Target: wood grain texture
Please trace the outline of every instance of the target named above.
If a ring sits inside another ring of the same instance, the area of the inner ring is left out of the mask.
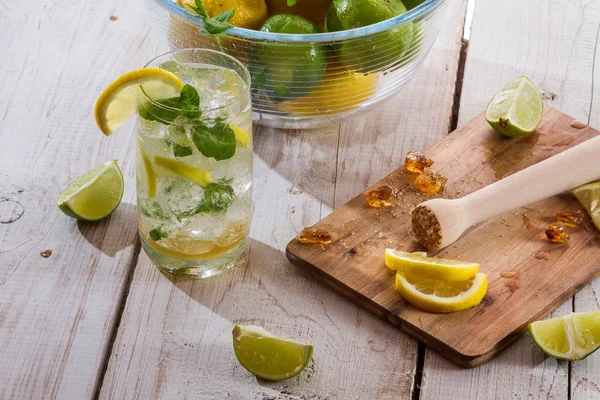
[[[580,110],[580,118],[585,122],[585,115],[587,111],[589,125],[600,129],[600,4],[595,3],[592,11],[597,17],[595,43],[593,35],[593,24],[586,30],[586,38],[589,38],[588,44],[589,48],[593,48],[593,52],[588,53],[586,66],[588,66],[591,77],[588,83],[590,87],[589,103],[588,108]],[[600,398],[600,373],[600,354],[596,353],[582,361],[571,363],[571,400],[591,400]],[[600,279],[598,279],[578,293],[574,298],[573,310],[577,312],[600,310]],[[591,57],[591,65],[588,61]],[[589,46],[593,43],[593,47]]]
[[[465,123],[484,109],[491,96],[507,82],[523,74],[527,74],[542,92],[545,102],[595,128],[600,128],[598,83],[600,79],[598,61],[598,28],[600,2],[594,1],[503,1],[477,0],[466,61],[464,81],[460,102],[459,125]],[[600,368],[599,359],[596,355],[583,362],[571,363],[571,381],[569,385],[569,363],[552,359],[540,352],[527,333],[492,361],[477,368],[466,371],[456,366],[433,352],[427,351],[424,368],[421,398],[425,400],[455,398],[466,399],[496,398],[567,399],[570,385],[572,399],[597,398],[598,394],[592,390],[598,382],[590,373]],[[566,315],[573,310],[571,301],[567,301],[550,316]],[[595,303],[582,303],[581,308],[575,300],[575,310],[581,311],[599,308]],[[590,287],[599,287],[597,281],[580,291],[577,298],[590,295]]]
[[[0,4],[0,47],[2,54],[0,65],[0,229],[0,399],[47,398],[83,399],[93,397],[108,350],[124,287],[133,258],[136,241],[132,151],[133,137],[127,129],[109,140],[96,128],[92,113],[95,99],[104,86],[118,74],[142,63],[138,55],[157,52],[154,44],[146,41],[149,31],[138,4],[111,0],[100,2],[59,2],[39,0],[23,2],[2,0]],[[55,203],[62,190],[75,178],[93,167],[111,159],[119,159],[126,179],[126,192],[120,207],[109,219],[96,223],[78,223],[61,213]],[[53,250],[47,259],[39,254],[45,250]],[[122,37],[133,38],[127,46],[123,46]],[[119,21],[110,21],[110,15],[118,15]]]
[[[567,246],[557,246],[545,240],[543,231],[557,211],[581,209],[573,196],[557,196],[511,212],[477,226],[452,245],[437,253],[440,257],[477,261],[488,277],[490,287],[484,301],[478,306],[460,313],[442,314],[425,313],[407,304],[395,290],[393,275],[383,264],[383,250],[388,247],[412,251],[417,250],[410,232],[410,210],[428,197],[414,190],[411,174],[400,168],[373,186],[388,185],[400,191],[398,206],[385,209],[369,208],[363,193],[315,225],[316,229],[330,231],[334,236],[334,242],[327,246],[301,244],[295,238],[288,246],[286,254],[293,263],[310,270],[338,291],[392,323],[454,361],[465,366],[474,366],[486,361],[515,339],[515,333],[525,328],[526,324],[549,313],[584,285],[600,274],[600,245],[590,219],[585,227],[571,233],[571,240]],[[481,114],[427,151],[427,155],[435,161],[435,169],[448,178],[447,190],[443,197],[455,197],[465,195],[593,137],[600,133],[590,128],[577,129],[570,126],[574,119],[548,106],[538,132],[522,138],[508,139],[492,131]],[[509,280],[500,275],[507,270],[518,271],[520,278]],[[524,213],[538,226],[529,230],[523,220]],[[551,260],[540,260],[535,255],[542,251],[550,253]]]
[[[406,144],[401,136],[410,134],[424,121],[412,107],[410,114],[403,114],[399,105],[410,107],[411,102],[445,111],[426,120],[434,129],[419,139],[422,146],[447,132],[452,101],[465,2],[461,0],[456,8],[449,9],[443,30],[431,53],[412,83],[401,93],[384,106],[387,117],[381,122],[381,112],[377,111],[339,126],[307,131],[285,131],[261,128],[255,129],[254,214],[247,263],[223,275],[203,282],[169,281],[154,268],[143,253],[137,266],[101,393],[101,398],[212,398],[293,400],[302,399],[390,399],[410,397],[417,358],[417,347],[415,341],[318,282],[287,262],[283,253],[286,243],[303,228],[325,217],[344,196],[362,191],[366,182],[375,181],[390,170],[391,155],[369,161],[351,150],[351,140],[367,148],[372,140],[382,140],[378,147],[393,146],[398,153]],[[238,322],[258,324],[280,334],[309,342],[315,346],[314,361],[307,371],[291,381],[274,384],[256,380],[235,361],[232,351],[230,334],[233,324]],[[443,87],[441,96],[435,89]],[[418,90],[424,84],[428,91]]]

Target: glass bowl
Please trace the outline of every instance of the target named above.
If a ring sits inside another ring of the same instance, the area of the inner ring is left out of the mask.
[[[446,0],[426,0],[418,6],[394,18],[376,24],[350,30],[315,34],[288,34],[270,33],[235,27],[229,29],[225,36],[217,37],[202,33],[203,21],[201,17],[180,6],[173,0],[145,0],[155,30],[171,49],[192,48],[208,48],[222,51],[240,60],[250,71],[252,82],[253,119],[255,123],[282,128],[311,128],[339,122],[363,113],[398,92],[411,78],[429,51],[441,27],[442,15]]]

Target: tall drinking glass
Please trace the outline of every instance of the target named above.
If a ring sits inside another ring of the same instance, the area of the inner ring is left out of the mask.
[[[244,251],[251,217],[252,137],[252,116],[249,73],[243,65],[235,59],[222,53],[206,49],[182,49],[162,55],[149,62],[145,67],[159,67],[178,75],[185,85],[177,96],[153,101],[144,93],[137,117],[137,181],[138,225],[142,246],[152,261],[159,269],[173,274],[209,277],[234,266]]]

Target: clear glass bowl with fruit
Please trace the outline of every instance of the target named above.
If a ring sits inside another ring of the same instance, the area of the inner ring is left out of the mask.
[[[246,65],[252,77],[253,120],[258,124],[286,128],[308,128],[339,122],[362,113],[396,93],[409,81],[429,51],[439,31],[446,0],[315,0],[296,0],[295,6],[289,7],[286,0],[145,0],[154,27],[159,35],[172,49],[191,48],[208,48],[222,51],[236,58]]]

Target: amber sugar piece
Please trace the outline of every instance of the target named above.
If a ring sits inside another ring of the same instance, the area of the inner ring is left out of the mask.
[[[396,198],[397,190],[390,187],[391,186],[384,185],[370,190],[366,192],[366,198],[367,202],[370,207],[379,208],[386,208],[392,206],[396,204]]]
[[[299,243],[308,244],[328,244],[332,242],[333,238],[330,232],[315,229],[313,228],[304,228],[298,236]]]
[[[546,236],[551,242],[558,243],[565,243],[569,241],[569,236],[565,225],[559,222],[556,222],[549,225],[545,232]]]
[[[560,212],[556,214],[556,220],[561,223],[570,228],[574,228],[581,224],[584,219],[586,215],[586,212],[582,210],[579,210],[575,212]]]
[[[443,191],[446,183],[447,182],[447,178],[436,172],[432,171],[426,171],[415,179],[415,185],[420,192],[427,194],[435,194]]]
[[[409,151],[406,156],[404,164],[405,168],[409,171],[415,173],[419,173],[419,174],[423,173],[425,169],[432,166],[434,162],[423,154],[419,152],[413,151]]]

